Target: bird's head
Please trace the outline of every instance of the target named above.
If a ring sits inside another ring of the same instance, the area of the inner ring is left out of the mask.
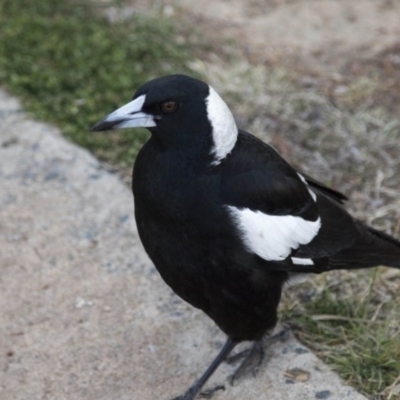
[[[217,164],[232,150],[237,138],[238,130],[231,112],[226,104],[216,92],[207,84],[199,80],[183,75],[169,75],[149,81],[139,88],[130,102],[110,114],[93,126],[91,131],[100,131],[125,128],[147,127],[157,142],[164,148],[203,153],[207,152],[212,158],[212,163]]]

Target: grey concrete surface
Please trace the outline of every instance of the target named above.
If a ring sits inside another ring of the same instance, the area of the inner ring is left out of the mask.
[[[178,299],[162,281],[146,256],[138,238],[133,216],[132,193],[118,178],[108,172],[86,151],[64,140],[54,127],[27,119],[16,100],[0,90],[0,400],[18,399],[157,400],[168,400],[181,393],[200,375],[216,354],[225,338],[207,317]],[[360,400],[365,398],[347,386],[307,349],[292,337],[268,349],[268,360],[257,378],[244,380],[234,387],[226,383],[233,370],[232,366],[223,364],[207,386],[224,384],[227,391],[219,392],[214,399],[269,400],[347,399]],[[296,367],[306,371],[304,381],[289,379],[286,375]]]

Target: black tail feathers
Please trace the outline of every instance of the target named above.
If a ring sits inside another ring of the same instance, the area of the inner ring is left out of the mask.
[[[344,256],[347,260],[346,261],[354,265],[354,268],[372,267],[381,265],[400,269],[400,241],[393,237],[385,233],[370,227],[362,223],[357,221],[357,225],[360,233],[360,236],[350,248],[341,252],[340,258]]]

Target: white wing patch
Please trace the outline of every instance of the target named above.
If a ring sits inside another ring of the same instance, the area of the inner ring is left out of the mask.
[[[314,263],[312,259],[302,258],[292,257],[291,259],[294,264],[301,265],[314,265]]]
[[[209,96],[206,98],[207,114],[212,127],[212,133],[214,144],[211,152],[215,157],[215,161],[211,164],[218,165],[221,161],[221,160],[227,156],[233,148],[237,140],[238,133],[238,129],[232,114],[227,105],[213,88],[209,86]]]
[[[227,206],[230,213],[236,222],[241,234],[242,239],[248,250],[269,261],[278,261],[286,259],[290,254],[292,250],[296,249],[301,245],[309,244],[317,234],[321,225],[321,221],[319,217],[316,221],[308,221],[300,217],[294,216],[280,216],[268,215],[258,211],[253,211],[247,208],[241,209],[231,206]],[[300,259],[295,258],[294,262]]]

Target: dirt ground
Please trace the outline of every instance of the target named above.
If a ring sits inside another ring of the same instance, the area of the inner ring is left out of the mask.
[[[389,0],[359,0],[355,2],[336,0],[240,0],[228,1],[224,0],[193,2],[189,0],[166,0],[165,3],[175,7],[181,7],[196,20],[199,26],[207,37],[216,38],[221,35],[229,36],[235,40],[235,44],[245,49],[250,59],[255,63],[284,63],[297,69],[296,61],[307,67],[314,73],[336,73],[349,63],[357,59],[367,59],[398,43],[400,39],[400,3]],[[173,9],[167,9],[170,14]]]
[[[225,0],[193,2],[189,0],[166,0],[162,3],[166,14],[179,16],[196,27],[201,35],[223,53],[221,38],[230,38],[232,45],[245,58],[254,65],[266,64],[277,67],[283,67],[298,77],[304,85],[314,85],[334,100],[340,100],[350,83],[362,77],[373,80],[374,89],[369,103],[382,105],[397,115],[400,110],[400,12],[400,3],[393,0],[359,0],[355,2],[340,0]],[[135,2],[135,7],[144,12],[149,6],[149,2]]]

